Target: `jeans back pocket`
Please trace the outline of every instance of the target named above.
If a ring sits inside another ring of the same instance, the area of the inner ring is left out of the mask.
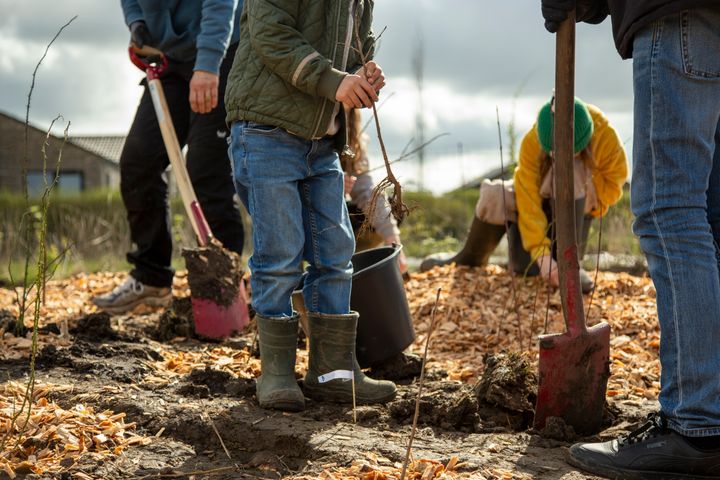
[[[683,11],[681,15],[681,37],[684,72],[689,76],[709,79],[720,78],[720,8],[712,7],[707,7]]]

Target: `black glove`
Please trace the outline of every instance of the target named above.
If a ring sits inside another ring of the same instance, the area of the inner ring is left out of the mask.
[[[144,21],[135,21],[130,25],[131,39],[132,43],[139,48],[141,48],[145,45],[152,45],[153,41],[149,31]]]
[[[609,12],[607,0],[541,0],[541,6],[542,14],[545,20],[545,27],[549,32],[554,33],[558,30],[560,23],[566,19],[569,11],[576,7],[576,21],[594,24],[602,22]]]

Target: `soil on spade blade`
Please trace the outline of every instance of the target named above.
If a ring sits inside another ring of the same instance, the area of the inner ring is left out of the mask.
[[[240,256],[224,248],[217,240],[212,239],[207,246],[194,248],[184,248],[182,252],[188,272],[188,283],[193,297],[211,300],[221,306],[229,306],[236,300],[243,275]]]

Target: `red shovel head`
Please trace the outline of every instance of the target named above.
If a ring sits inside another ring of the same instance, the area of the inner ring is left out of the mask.
[[[562,334],[540,335],[539,381],[537,402],[535,416],[535,428],[543,429],[548,417],[560,417],[579,434],[593,434],[601,429],[607,383],[609,376],[609,349],[610,327],[607,323],[603,322],[581,331],[569,331]]]
[[[240,282],[239,290],[235,299],[230,305],[222,305],[213,300],[195,297],[192,297],[192,304],[194,324],[196,334],[210,338],[219,339],[231,336],[243,330],[245,326],[249,323],[249,316],[244,287]]]
[[[183,249],[182,253],[188,270],[188,281],[191,292],[195,333],[209,338],[220,339],[230,336],[242,330],[249,323],[249,317],[242,272],[239,255],[223,248],[219,242],[213,240],[205,246],[191,249]]]

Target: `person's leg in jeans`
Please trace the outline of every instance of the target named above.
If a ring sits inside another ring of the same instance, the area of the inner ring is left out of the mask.
[[[254,309],[261,315],[267,317],[291,317],[294,313],[291,306],[291,294],[298,284],[302,273],[301,268],[305,240],[300,185],[307,172],[305,156],[313,143],[289,134],[280,128],[244,122],[237,122],[232,125],[232,151],[235,181],[238,189],[242,191],[253,222],[253,254],[249,261]]]
[[[670,428],[685,436],[720,435],[720,287],[716,249],[708,217],[718,216],[717,151],[716,139],[720,115],[720,58],[717,54],[720,43],[720,9],[698,9],[665,18],[636,38],[634,51],[635,123],[631,203],[635,216],[634,231],[639,237],[657,293],[658,316],[661,328],[660,358],[662,366],[660,402]],[[714,171],[715,185],[709,183]]]
[[[713,164],[713,168],[710,176],[708,194],[708,218],[713,234],[718,265],[718,271],[720,274],[720,125],[719,123],[715,136],[715,148]]]
[[[258,400],[263,407],[293,410],[300,409],[305,405],[294,378],[295,346],[298,318],[291,306],[291,294],[299,282],[303,257],[310,263],[308,276],[305,280],[304,295],[310,323],[310,365],[305,380],[306,394],[322,400],[346,401],[351,398],[350,383],[340,378],[332,379],[320,386],[319,375],[342,370],[354,375],[358,402],[384,401],[395,396],[395,386],[390,382],[379,382],[366,378],[354,358],[357,314],[349,311],[354,238],[343,196],[343,175],[331,140],[304,140],[278,128],[239,121],[232,126],[232,150],[235,180],[249,208],[253,221],[253,237],[254,251],[249,263],[252,274],[253,303],[257,312],[263,374],[257,382]]]
[[[174,270],[170,267],[172,250],[171,229],[168,207],[168,187],[163,174],[169,162],[150,94],[146,86],[121,155],[120,162],[122,199],[126,208],[131,237],[135,250],[127,254],[128,261],[134,265],[131,275],[144,284],[159,287],[171,286]],[[182,145],[186,136],[189,112],[187,81],[176,75],[170,75],[161,79],[178,137]]]
[[[306,258],[310,264],[308,277],[305,281],[306,309],[328,314],[345,314],[349,312],[350,287],[352,270],[350,261],[354,248],[354,238],[344,202],[341,170],[330,140],[312,141],[301,139],[279,128],[238,121],[233,127],[232,139],[235,181],[239,184],[237,189],[246,191],[247,203],[253,222],[253,236],[254,252],[249,262],[252,275],[253,307],[263,316],[291,316],[293,312],[290,303],[291,293],[298,285],[301,274],[301,261]]]
[[[308,311],[326,314],[349,314],[351,277],[352,273],[351,258],[355,248],[354,234],[344,199],[343,173],[331,140],[326,139],[314,143],[307,156],[308,176],[300,185],[301,197],[303,204],[303,222],[306,241],[305,245],[304,258],[309,264],[303,290],[305,305]]]
[[[293,315],[289,297],[300,281],[302,260],[306,259],[310,264],[308,277],[305,281],[306,307],[313,311],[330,314],[344,314],[349,312],[350,285],[352,269],[350,261],[354,248],[354,239],[343,197],[342,173],[330,141],[308,141],[290,134],[280,128],[239,122],[233,125],[232,144],[235,180],[253,220],[253,236],[254,252],[249,263],[252,274],[253,306],[259,314],[271,317]]]
[[[313,143],[307,155],[307,176],[300,184],[301,196],[303,203],[303,222],[305,234],[304,258],[309,262],[308,272],[303,289],[304,300],[308,315],[310,346],[308,370],[304,380],[305,395],[320,401],[350,402],[355,400],[359,403],[383,403],[393,398],[397,392],[393,382],[372,380],[363,374],[355,357],[358,314],[350,311],[351,259],[355,247],[354,236],[343,193],[344,186],[343,175],[337,154],[333,149],[334,142],[328,138]],[[354,377],[354,388],[348,378],[321,379],[333,376],[333,372],[343,372]]]
[[[229,133],[225,120],[226,113],[224,103],[224,95],[228,72],[232,64],[235,48],[230,48],[221,66],[217,108],[206,114],[192,114],[187,139],[187,168],[197,197],[213,234],[226,248],[241,255],[243,247],[244,233],[241,216],[234,199],[235,190],[232,177],[227,140]]]
[[[716,245],[718,212],[720,208],[717,134],[720,121],[720,23],[720,9],[703,8],[665,17],[647,26],[635,35],[633,53],[634,62],[635,120],[631,205],[636,218],[633,229],[639,237],[657,293],[656,298],[661,334],[660,358],[661,372],[660,412],[651,415],[643,426],[625,436],[603,443],[578,443],[570,448],[568,462],[590,472],[617,478],[717,478],[720,471],[720,283]]]
[[[279,128],[240,121],[231,126],[231,151],[234,181],[241,198],[250,213],[253,223],[253,254],[249,261],[253,300],[258,331],[262,374],[256,381],[256,394],[261,407],[292,411],[303,410],[304,396],[296,381],[295,370],[298,318],[291,305],[291,293],[299,284],[305,238],[302,223],[302,203],[299,185],[306,175],[305,156],[312,143],[291,135]]]

